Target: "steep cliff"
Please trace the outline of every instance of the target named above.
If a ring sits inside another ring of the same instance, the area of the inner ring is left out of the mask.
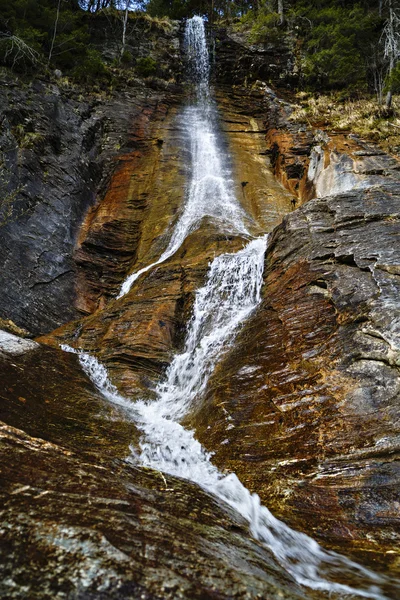
[[[399,408],[400,379],[399,340],[399,167],[398,160],[351,136],[332,136],[293,125],[287,118],[291,109],[267,90],[271,109],[266,116],[267,137],[276,174],[295,196],[295,205],[304,204],[286,217],[270,236],[265,265],[265,280],[262,305],[243,329],[234,347],[218,366],[211,381],[204,406],[191,417],[206,447],[215,451],[218,464],[231,469],[276,512],[295,527],[307,531],[330,546],[398,570]]]
[[[286,575],[267,549],[252,539],[242,518],[192,483],[133,465],[125,458],[137,452],[140,437],[131,408],[110,404],[82,373],[76,357],[56,349],[62,342],[91,353],[106,365],[114,384],[131,400],[152,398],[175,354],[181,351],[193,310],[195,291],[204,284],[211,261],[222,253],[239,251],[251,237],[269,232],[262,301],[217,364],[203,398],[185,419],[220,469],[236,472],[243,483],[288,524],[377,570],[398,572],[399,438],[399,206],[399,161],[351,135],[333,135],[292,122],[290,105],[264,83],[232,86],[231,69],[237,84],[263,77],[286,84],[293,75],[287,49],[272,54],[218,31],[215,95],[221,118],[220,148],[229,148],[232,158],[226,169],[249,230],[229,231],[208,215],[192,228],[176,251],[136,279],[128,293],[118,297],[124,277],[159,261],[184,210],[191,172],[182,87],[172,82],[134,80],[115,93],[75,99],[76,90],[39,81],[25,88],[7,76],[2,104],[3,210],[0,289],[0,316],[7,327],[7,318],[37,335],[47,346],[0,336],[0,363],[5,384],[2,399],[4,486],[4,516],[10,524],[0,545],[6,570],[2,593],[19,598],[24,587],[38,597],[185,598],[321,597],[322,592],[304,591]],[[49,561],[42,588],[35,590],[38,568]],[[16,529],[29,540],[28,555],[13,533]],[[178,26],[167,36],[172,49],[178,44]],[[399,590],[388,584],[384,592],[393,599]],[[19,469],[9,469],[10,455]]]
[[[95,219],[93,212],[105,195],[110,177],[121,178],[126,170],[139,169],[139,163],[163,141],[152,130],[154,123],[162,121],[177,101],[175,82],[144,80],[130,76],[126,82],[119,81],[116,91],[93,91],[64,79],[49,81],[24,81],[4,72],[1,76],[2,93],[0,100],[1,204],[0,223],[2,243],[0,250],[0,316],[7,318],[36,335],[49,331],[91,309],[93,302],[98,300],[99,279],[106,279],[109,262],[120,263],[122,272],[136,251],[135,241],[146,203],[145,194],[137,190],[130,202],[137,204],[135,231],[130,231],[123,214],[120,215],[121,229],[117,235],[123,239],[118,242],[113,238],[114,222],[93,225],[108,229],[108,241],[99,249],[94,231],[75,257],[75,251],[84,218]],[[176,23],[170,31],[160,31],[153,44],[147,39],[147,51],[169,53],[170,66],[178,77],[180,67],[178,27]],[[95,290],[88,293],[87,305],[79,300],[79,287],[85,285],[88,259],[96,273],[88,276],[94,281]],[[116,202],[116,192],[113,199],[107,198],[106,202]]]

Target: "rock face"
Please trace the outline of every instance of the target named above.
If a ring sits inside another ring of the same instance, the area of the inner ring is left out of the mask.
[[[128,446],[134,433],[134,426],[99,395],[79,369],[76,356],[43,347],[25,348],[25,354],[18,357],[8,351],[0,338],[0,367],[2,380],[0,433],[1,501],[0,561],[1,567],[0,595],[5,598],[60,599],[103,599],[244,598],[274,597],[293,599],[308,597],[284,574],[269,552],[250,538],[244,521],[233,511],[219,505],[215,499],[190,483],[131,465],[123,460],[129,453]],[[21,339],[21,345],[34,343]]]
[[[27,84],[3,73],[1,82],[2,92],[0,100],[0,227],[2,243],[0,250],[0,318],[9,319],[36,335],[51,331],[56,327],[92,310],[102,295],[115,288],[115,272],[110,282],[110,262],[124,272],[136,251],[136,241],[146,203],[146,193],[142,188],[149,184],[145,171],[140,173],[140,165],[147,161],[142,170],[151,169],[148,157],[162,142],[162,136],[153,133],[153,123],[162,121],[177,99],[175,93],[177,86],[163,81],[151,88],[140,80],[132,78],[112,95],[85,89],[60,81],[54,84],[38,81]],[[159,32],[158,42],[152,50],[153,56],[169,54],[169,66],[174,66],[175,75],[179,75],[177,51],[180,43],[176,26],[171,33]],[[104,199],[110,177],[114,178],[114,191],[105,200],[105,207],[115,206],[118,194],[126,194],[125,212],[119,216],[99,214],[98,202]],[[89,208],[90,213],[82,230],[87,233],[89,219],[93,224],[91,235],[84,239],[75,259],[74,252]],[[126,176],[121,186],[121,173],[136,172],[136,189]],[[127,212],[133,213],[132,223],[127,228],[124,218]],[[104,229],[103,243],[98,243],[99,229]],[[85,291],[86,301],[81,300],[81,287]],[[90,275],[87,268],[88,261],[91,265]],[[115,240],[115,228],[120,229]],[[132,188],[129,194],[124,185]]]
[[[271,161],[268,156],[269,145],[265,138],[265,114],[268,109],[268,98],[265,97],[264,90],[257,87],[250,89],[218,85],[216,95],[221,117],[222,129],[226,136],[233,165],[236,185],[236,193],[247,213],[251,215],[258,226],[261,233],[271,231],[291,209],[291,203],[292,195],[275,179],[271,165]]]
[[[93,313],[80,321],[75,321],[40,339],[51,344],[67,343],[94,352],[107,367],[120,388],[131,397],[149,395],[149,389],[165,370],[176,352],[181,349],[186,325],[190,317],[195,290],[202,285],[210,262],[221,252],[238,250],[247,241],[238,236],[222,234],[207,220],[189,236],[173,256],[138,279],[126,297],[115,299],[124,276],[156,261],[165,249],[178,215],[185,201],[187,166],[184,113],[172,108],[152,126],[154,143],[137,157],[137,152],[127,153],[114,173],[103,201],[90,212],[80,233],[81,241],[76,256],[81,268],[77,302],[82,311]],[[268,165],[261,119],[262,112],[261,95],[255,92],[249,111],[248,97],[239,94],[234,97],[221,88],[218,95],[223,132],[233,156],[233,172],[240,203],[251,218],[253,231],[257,234],[273,228],[290,209],[290,195],[276,182]]]
[[[399,572],[398,536],[400,408],[400,324],[398,307],[400,251],[399,200],[400,194],[397,161],[381,155],[377,148],[366,147],[346,160],[336,160],[335,165],[359,164],[358,171],[350,172],[356,189],[310,200],[299,209],[287,216],[271,236],[266,258],[263,300],[261,306],[245,326],[233,349],[217,368],[210,384],[204,406],[192,416],[191,423],[197,425],[200,439],[214,454],[217,464],[235,471],[250,489],[258,492],[271,510],[295,527],[309,533],[331,547],[353,554]],[[341,183],[340,168],[326,162],[304,171],[316,174],[310,182],[322,195],[333,172]],[[371,164],[382,165],[378,172],[367,173]],[[340,156],[327,145],[329,155]]]
[[[265,266],[264,298],[212,375],[204,401],[187,419],[220,468],[231,470],[278,516],[335,549],[372,563],[374,568],[400,572],[398,548],[399,466],[400,325],[398,311],[400,265],[399,224],[400,181],[397,161],[352,136],[329,136],[290,121],[291,108],[263,84],[250,89],[220,87],[217,93],[226,143],[233,151],[232,166],[238,198],[249,215],[253,234],[271,231]],[[23,326],[51,346],[63,342],[90,351],[106,364],[115,383],[129,397],[152,398],[154,386],[182,344],[196,289],[203,284],[210,260],[222,252],[239,250],[247,240],[218,231],[207,219],[189,235],[174,255],[139,278],[125,297],[116,298],[124,277],[156,261],[164,251],[183,205],[188,172],[180,118],[180,90],[165,83],[158,91],[137,83],[117,96],[77,101],[65,90],[39,83],[20,90],[7,78],[8,93],[2,98],[0,140],[5,168],[2,189],[2,272],[0,276],[0,322],[19,335]],[[2,372],[0,458],[3,529],[0,553],[5,570],[0,585],[0,596],[37,598],[302,598],[305,594],[282,573],[269,552],[250,539],[244,521],[193,484],[138,468],[126,461],[140,434],[126,409],[108,404],[82,373],[75,356],[8,334],[0,333],[0,368]],[[233,60],[239,83],[259,51],[220,34],[217,74],[223,82]],[[264,51],[253,77],[274,73]],[[271,168],[287,192],[273,178]]]
[[[248,40],[248,34],[236,32],[233,28],[216,28],[214,32],[215,62],[214,68],[215,78],[218,83],[223,83],[240,85],[258,80],[267,81],[281,88],[291,85],[295,85],[298,80],[298,74],[296,70],[295,59],[292,48],[292,40],[288,37],[282,37],[282,39],[264,43],[250,44]]]
[[[64,97],[56,86],[50,87],[39,82],[24,90],[12,80],[3,79],[0,111],[2,124],[0,142],[3,164],[1,183],[1,238],[0,259],[1,263],[0,286],[1,315],[14,321],[19,325],[35,333],[52,329],[61,322],[76,316],[73,286],[76,271],[71,256],[79,225],[87,209],[94,199],[94,184],[90,182],[99,177],[94,158],[99,151],[104,121],[94,115],[93,105]]]
[[[132,264],[143,259],[151,251],[157,251],[157,238],[163,234],[172,216],[182,201],[184,190],[183,169],[178,130],[173,126],[176,116],[175,104],[178,99],[171,95],[167,98],[157,97],[153,92],[153,97],[130,100],[131,111],[126,115],[127,98],[120,101],[118,114],[125,114],[125,142],[114,162],[114,168],[104,196],[88,213],[81,229],[74,257],[78,267],[77,295],[76,304],[80,311],[87,314],[103,307],[108,300],[117,295],[122,281],[129,272]]]

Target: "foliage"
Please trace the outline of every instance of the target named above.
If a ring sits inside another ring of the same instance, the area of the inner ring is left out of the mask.
[[[400,149],[400,121],[393,114],[388,116],[386,108],[377,102],[376,98],[366,95],[351,99],[343,99],[341,92],[333,92],[328,95],[317,95],[313,93],[299,92],[297,96],[297,103],[289,120],[299,123],[304,123],[344,132],[352,131],[364,139],[368,139],[380,145],[385,151],[398,153]],[[394,113],[398,113],[400,109],[400,96],[395,96],[393,100]]]
[[[75,80],[81,83],[93,84],[107,81],[109,76],[108,71],[102,60],[100,53],[93,48],[89,48],[83,61],[73,69],[72,74]]]
[[[325,0],[284,0],[283,3],[276,0],[260,0],[242,15],[236,27],[248,33],[249,41],[256,43],[271,43],[277,46],[283,42],[291,44],[296,57],[301,86],[306,89],[315,90],[344,90],[349,96],[356,91],[375,90],[379,98],[382,96],[383,81],[390,70],[389,61],[385,53],[383,35],[390,11],[394,5],[400,4],[400,0]]]
[[[152,57],[148,56],[149,57],[141,57],[136,60],[136,70],[138,74],[144,77],[148,77],[156,74],[157,68],[157,63]]]
[[[260,11],[254,20],[249,34],[249,41],[253,43],[263,43],[278,44],[283,41],[284,34],[284,30],[279,26],[280,18],[279,14],[275,12],[270,12]]]
[[[195,14],[203,15],[211,25],[235,23],[236,28],[245,32],[250,43],[265,44],[280,47],[284,44],[290,44],[296,56],[300,85],[304,90],[341,90],[344,95],[351,96],[360,91],[375,91],[378,98],[382,98],[384,87],[392,93],[400,89],[400,0],[248,0],[147,0],[104,0],[0,0],[0,65],[24,73],[58,69],[68,77],[84,82],[107,81],[108,75],[106,66],[100,52],[107,41],[108,49],[104,54],[111,65],[130,67],[134,65],[137,73],[147,76],[157,75],[157,67],[148,56],[135,63],[135,51],[126,40],[136,34],[143,36],[158,32],[166,32],[172,27],[169,18],[179,19],[191,17]],[[115,50],[109,50],[109,39],[115,40]],[[145,12],[139,12],[138,7],[145,8]]]
[[[15,0],[11,2],[7,0],[0,0],[0,63],[19,71],[26,71],[39,64],[46,65],[52,48],[51,59],[52,66],[64,70],[72,69],[75,62],[84,60],[87,54],[89,38],[85,18],[85,14],[79,6],[78,0],[64,0],[59,3],[55,0]],[[58,4],[60,8],[57,20]],[[51,47],[54,36],[54,47]],[[16,45],[15,40],[20,40]]]
[[[379,26],[380,20],[377,12],[366,12],[362,6],[357,4],[344,6],[338,3],[328,3],[320,8],[300,6],[292,14],[292,19],[301,14],[307,18],[313,27],[309,27],[307,21],[303,22],[303,49],[305,57],[302,65],[304,82],[311,88],[338,89],[344,88],[353,89],[365,88],[368,80],[369,57],[371,52],[371,46],[379,42]]]
[[[121,56],[120,61],[123,65],[128,65],[132,64],[133,60],[133,58],[132,54],[128,50],[124,50]]]

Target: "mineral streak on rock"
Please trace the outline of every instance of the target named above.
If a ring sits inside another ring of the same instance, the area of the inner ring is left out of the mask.
[[[0,99],[0,228],[2,243],[0,249],[0,318],[13,320],[17,325],[36,335],[46,333],[105,302],[118,286],[117,278],[123,277],[138,252],[138,238],[147,204],[148,189],[152,182],[152,171],[160,153],[158,139],[163,137],[162,132],[153,132],[154,121],[161,127],[168,112],[179,99],[179,86],[166,84],[163,90],[148,89],[136,81],[108,98],[90,93],[85,100],[79,89],[36,81],[29,86],[3,73],[1,82],[2,92]],[[107,192],[111,177],[114,182],[112,192]],[[78,241],[78,252],[74,255]]]
[[[306,594],[285,574],[269,552],[249,537],[245,520],[193,484],[147,469],[134,468],[124,461],[135,426],[121,418],[121,413],[102,399],[79,368],[77,357],[41,346],[35,352],[11,359],[0,355],[0,370],[2,379],[0,425],[1,500],[0,559],[1,566],[0,593],[1,598],[60,599],[131,599],[144,598],[148,600],[186,598],[223,599],[280,598],[289,600],[315,597]]]
[[[272,229],[290,209],[296,209],[272,232],[266,259],[263,301],[213,374],[204,402],[187,420],[221,468],[230,469],[281,518],[332,547],[395,573],[399,567],[399,378],[400,356],[398,300],[400,288],[399,191],[398,162],[363,141],[342,135],[330,136],[290,121],[291,107],[263,84],[217,92],[223,127],[232,150],[238,197],[254,222],[254,233]],[[220,233],[207,221],[187,238],[174,256],[139,278],[125,298],[114,299],[124,276],[156,260],[165,248],[184,199],[185,163],[175,119],[180,91],[125,90],[118,99],[77,101],[68,92],[39,83],[21,91],[7,78],[8,92],[2,96],[0,141],[6,177],[2,180],[2,271],[0,277],[1,326],[19,335],[23,326],[54,346],[63,341],[94,353],[108,366],[113,381],[129,396],[151,397],[151,389],[182,345],[195,291],[203,283],[209,262],[219,253],[241,249],[245,239]],[[268,552],[249,538],[242,520],[192,484],[125,464],[129,444],[136,445],[139,432],[123,410],[106,402],[83,375],[74,356],[2,333],[0,341],[1,397],[2,537],[0,594],[5,597],[54,598],[300,598],[308,596],[284,576]],[[267,54],[219,34],[219,81],[225,81],[233,63],[239,84],[254,59],[259,73],[279,77],[283,65],[262,65]],[[288,192],[280,190],[267,168],[269,162]]]
[[[265,264],[264,300],[260,308],[245,326],[232,351],[218,366],[210,383],[205,405],[191,418],[207,448],[214,451],[217,464],[235,471],[250,490],[256,490],[269,507],[293,526],[312,534],[329,546],[356,554],[399,571],[399,508],[400,368],[399,270],[400,260],[400,195],[396,161],[375,150],[374,164],[388,165],[384,172],[370,173],[371,153],[363,163],[361,150],[356,154],[359,174],[368,174],[369,186],[311,200],[285,218],[271,236]],[[282,144],[282,163],[288,157]]]
[[[238,250],[247,241],[236,235],[224,234],[207,218],[197,231],[192,232],[173,256],[139,278],[126,296],[118,300],[110,299],[124,272],[136,271],[156,260],[167,246],[173,227],[185,201],[185,179],[188,169],[185,159],[184,125],[173,107],[166,116],[159,106],[160,119],[152,124],[152,138],[157,139],[162,132],[164,144],[149,146],[138,159],[135,153],[127,154],[111,180],[105,198],[89,215],[81,232],[81,245],[76,257],[83,269],[79,289],[79,306],[92,314],[82,320],[73,322],[40,339],[49,344],[67,343],[95,353],[107,366],[121,390],[132,396],[146,395],[171,361],[175,352],[180,351],[186,325],[190,316],[195,290],[202,285],[210,262],[221,252]],[[239,200],[251,218],[254,232],[270,231],[290,209],[290,195],[274,180],[271,169],[265,161],[266,146],[262,133],[258,133],[262,111],[261,95],[256,93],[251,101],[251,112],[258,115],[258,121],[249,115],[247,96],[229,96],[223,89],[218,96],[223,126],[233,156],[233,168]],[[245,176],[249,184],[242,189],[241,182]]]

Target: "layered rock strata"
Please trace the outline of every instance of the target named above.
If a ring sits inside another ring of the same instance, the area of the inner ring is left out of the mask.
[[[182,113],[170,109],[168,116],[152,130],[163,136],[161,145],[156,134],[153,146],[139,162],[130,154],[115,172],[103,201],[90,213],[80,234],[81,240],[76,256],[83,267],[78,292],[78,305],[92,314],[81,320],[75,321],[40,339],[51,344],[67,343],[94,353],[109,367],[112,376],[124,392],[133,397],[146,395],[182,346],[186,325],[190,317],[195,290],[202,285],[210,262],[221,252],[238,250],[247,240],[235,234],[221,233],[209,219],[205,219],[187,238],[173,256],[140,277],[126,296],[116,299],[123,274],[136,271],[157,260],[165,249],[186,199],[189,171],[186,153],[185,124],[182,120]],[[290,195],[274,180],[271,170],[266,163],[266,146],[260,120],[248,114],[249,109],[244,97],[231,98],[222,89],[218,95],[224,140],[233,151],[233,170],[238,199],[250,218],[250,226],[256,235],[272,229],[290,209]],[[255,94],[252,106],[261,115],[260,94]]]
[[[135,468],[125,461],[135,430],[120,408],[111,406],[94,388],[79,368],[77,357],[7,334],[0,334],[0,369],[2,381],[0,427],[1,501],[0,561],[1,565],[0,594],[3,598],[61,599],[108,599],[237,598],[243,599],[274,597],[293,599],[310,598],[285,574],[269,552],[249,536],[246,524],[241,517],[193,484],[146,469]]]
[[[400,186],[397,161],[360,140],[333,137],[321,143],[321,134],[302,131],[298,140],[289,126],[267,133],[280,141],[279,154],[281,166],[301,157],[304,172],[298,183],[318,195],[287,216],[271,235],[265,262],[265,281],[262,304],[243,329],[234,347],[218,366],[209,385],[205,405],[191,417],[190,423],[198,428],[200,440],[214,453],[219,466],[234,470],[250,489],[258,492],[269,507],[293,526],[309,533],[331,547],[351,553],[386,569],[399,570],[398,538],[400,408],[400,325],[398,300],[400,289]],[[350,149],[349,155],[342,152],[345,142]]]
[[[125,84],[119,83],[117,91],[110,93],[80,87],[65,80],[26,82],[4,72],[1,77],[0,121],[0,231],[2,242],[0,249],[0,318],[9,319],[36,335],[50,331],[56,327],[92,310],[116,285],[116,277],[125,272],[137,250],[138,235],[147,205],[146,187],[151,181],[152,160],[163,143],[163,135],[154,131],[154,123],[162,123],[169,111],[179,100],[179,88],[171,81],[144,81],[134,77],[131,70]],[[152,47],[149,33],[146,48],[154,56],[161,52],[169,56],[169,65],[179,76],[179,34],[177,25],[169,33],[161,32]],[[120,215],[111,214],[119,195],[125,195],[125,205]],[[88,219],[92,224],[91,235],[83,238],[78,255],[74,257],[76,246],[82,239],[82,223],[86,217],[83,233],[88,231]],[[106,194],[105,205],[109,207],[107,218],[98,206]],[[136,183],[124,176],[128,171],[136,174]],[[114,178],[113,193],[107,194],[110,178]],[[98,240],[100,228],[104,242],[99,246]],[[132,220],[129,226],[126,222],[127,212]],[[86,295],[85,302],[81,298],[81,287]]]

